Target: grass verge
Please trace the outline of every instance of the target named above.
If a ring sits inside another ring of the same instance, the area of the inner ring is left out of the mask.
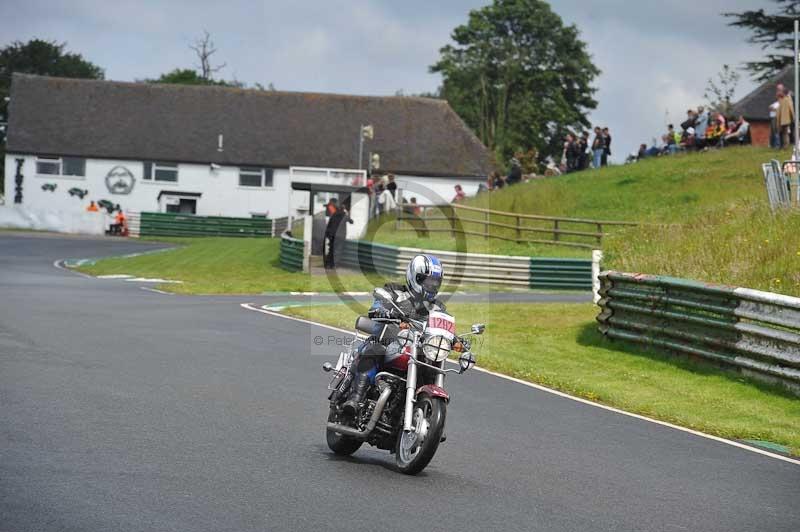
[[[266,292],[312,291],[317,292],[350,291],[370,291],[390,280],[395,281],[373,273],[344,273],[330,278],[326,275],[311,275],[300,272],[289,272],[281,268],[279,262],[280,238],[247,238],[213,237],[209,238],[161,238],[157,241],[176,243],[175,249],[153,254],[147,254],[131,257],[114,257],[98,260],[95,264],[78,267],[80,271],[92,275],[126,274],[145,277],[180,280],[180,284],[163,284],[159,288],[166,291],[187,294],[256,294]],[[445,283],[444,290],[467,290],[473,292],[506,291],[510,289],[482,286],[455,286]]]
[[[447,306],[461,324],[477,322],[488,323],[484,346],[477,349],[478,366],[632,412],[726,438],[768,441],[788,446],[796,457],[800,454],[800,400],[779,388],[748,380],[735,373],[707,364],[647,351],[635,346],[607,340],[597,330],[594,320],[597,308],[588,304],[453,304]],[[355,313],[344,305],[286,308],[285,313],[349,329],[354,321]]]

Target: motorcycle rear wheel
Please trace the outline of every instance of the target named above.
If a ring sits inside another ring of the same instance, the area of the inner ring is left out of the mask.
[[[414,414],[413,430],[409,432],[401,431],[397,439],[395,450],[396,464],[399,471],[405,474],[414,475],[423,470],[431,460],[437,451],[444,429],[446,414],[446,404],[443,399],[422,395],[417,398]]]
[[[329,448],[336,454],[342,456],[349,456],[359,449],[363,442],[362,441],[349,436],[345,436],[326,428],[326,438]],[[334,407],[331,405],[329,412],[328,421],[331,422],[339,422]]]

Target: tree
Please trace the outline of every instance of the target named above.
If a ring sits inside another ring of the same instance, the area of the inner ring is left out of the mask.
[[[760,45],[763,50],[772,50],[763,60],[745,63],[745,67],[757,81],[766,81],[774,76],[787,66],[792,64],[794,44],[793,33],[793,20],[800,17],[800,0],[772,0],[779,6],[776,14],[767,14],[764,9],[750,10],[739,13],[726,12],[722,15],[734,19],[728,25],[749,29],[752,33],[749,42]]]
[[[205,80],[211,80],[213,74],[219,71],[226,66],[226,63],[216,66],[212,66],[210,60],[212,55],[217,52],[208,30],[203,30],[203,37],[196,40],[194,44],[189,46],[196,54],[200,62],[199,68],[201,78]]]
[[[725,64],[717,75],[717,81],[709,77],[704,95],[711,109],[720,113],[727,117],[730,113],[732,108],[732,100],[736,90],[740,75],[736,70]]]
[[[476,134],[502,161],[506,161],[516,152],[526,153],[533,149],[543,158],[560,154],[563,137],[570,128],[578,129],[590,126],[585,114],[596,107],[592,82],[600,72],[592,62],[575,25],[565,26],[561,18],[543,0],[494,0],[491,5],[470,12],[467,24],[456,27],[451,36],[455,44],[441,48],[439,61],[430,67],[431,72],[440,73],[444,79],[440,93]]]
[[[169,72],[162,74],[159,78],[143,80],[148,83],[161,83],[172,84],[195,85],[220,86],[225,86],[244,87],[243,83],[235,81],[216,80],[212,78],[203,78],[197,71],[190,69],[181,69],[177,68]]]
[[[211,65],[211,57],[217,50],[208,32],[204,30],[203,37],[188,46],[197,56],[200,62],[196,69],[184,68],[177,68],[158,77],[139,80],[149,83],[159,83],[193,85],[224,86],[245,88],[246,84],[235,79],[229,80],[216,79],[212,76],[225,67],[225,63],[215,66]],[[258,82],[253,87],[258,90],[271,91],[276,90],[272,83],[265,87]]]
[[[26,43],[16,41],[0,50],[0,122],[7,122],[7,107],[5,98],[9,96],[12,76],[13,72],[72,78],[104,79],[104,72],[102,68],[86,60],[79,54],[66,52],[66,43],[60,43],[38,39],[32,39]],[[0,191],[4,190],[3,185],[5,149],[5,130],[0,132]]]

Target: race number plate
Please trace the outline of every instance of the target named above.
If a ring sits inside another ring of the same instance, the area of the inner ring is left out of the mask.
[[[428,324],[426,333],[432,336],[441,335],[451,341],[454,339],[455,333],[455,322],[454,317],[446,313],[438,311],[431,311],[429,315]]]

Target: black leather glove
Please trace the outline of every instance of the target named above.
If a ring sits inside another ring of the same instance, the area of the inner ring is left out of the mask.
[[[389,309],[381,307],[370,311],[369,317],[373,319],[395,319],[399,318],[399,314],[398,314],[396,309]]]

